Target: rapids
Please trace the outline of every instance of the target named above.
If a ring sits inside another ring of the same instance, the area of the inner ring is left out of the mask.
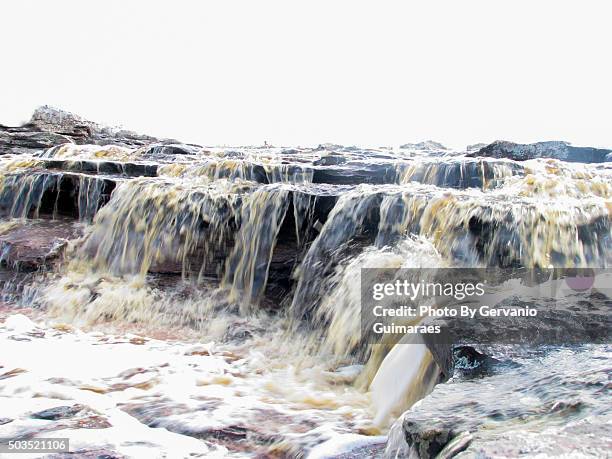
[[[130,457],[349,457],[381,456],[385,447],[385,436],[392,422],[445,378],[425,343],[403,341],[368,344],[360,334],[360,269],[364,267],[609,267],[612,260],[610,224],[612,173],[609,163],[583,164],[542,158],[523,161],[479,157],[427,146],[392,149],[364,149],[326,145],[315,148],[202,148],[190,145],[160,144],[138,146],[65,144],[37,152],[0,156],[0,225],[4,322],[0,327],[3,355],[0,369],[1,439],[28,438],[52,431],[54,437],[67,436],[79,451]],[[22,270],[24,253],[13,231],[45,235],[47,222],[70,222],[71,234],[53,235],[57,253],[32,257],[38,265]],[[79,406],[78,413],[61,422],[35,419],[30,414],[58,406]]]

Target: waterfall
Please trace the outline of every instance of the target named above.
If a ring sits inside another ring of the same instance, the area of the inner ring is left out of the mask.
[[[459,152],[361,150],[354,147],[327,146],[313,149],[251,148],[202,148],[191,145],[157,144],[133,147],[65,144],[31,155],[0,157],[0,232],[3,267],[16,243],[31,250],[22,234],[28,231],[58,251],[39,257],[49,264],[24,278],[3,280],[9,300],[18,302],[15,285],[29,284],[28,301],[63,319],[88,324],[103,322],[142,323],[193,328],[219,341],[243,344],[276,352],[270,371],[287,371],[283,377],[300,374],[305,384],[333,381],[334,388],[350,386],[362,399],[373,403],[370,427],[384,430],[391,420],[431,391],[443,372],[427,344],[406,336],[374,343],[364,329],[361,316],[361,272],[363,268],[438,268],[447,267],[580,268],[609,267],[612,260],[611,214],[612,170],[607,163],[586,164],[540,159],[519,162],[508,159],[474,158]],[[266,388],[296,403],[292,389],[268,381]],[[320,400],[299,399],[299,404],[334,407],[333,396]],[[266,359],[250,348],[241,358],[260,362]],[[65,230],[58,224],[66,221],[78,226],[79,231]]]
[[[281,225],[288,207],[288,191],[278,188],[268,188],[264,187],[247,196],[241,207],[238,219],[239,230],[236,235],[234,246],[227,260],[223,284],[230,289],[230,300],[238,301],[245,307],[256,303],[264,292],[273,251]]]

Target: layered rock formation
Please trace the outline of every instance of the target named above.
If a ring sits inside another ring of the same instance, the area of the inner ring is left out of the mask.
[[[566,142],[557,141],[541,142],[530,144],[521,144],[505,141],[496,141],[489,145],[483,147],[470,155],[476,157],[505,158],[520,161],[542,158],[551,158],[571,162],[594,163],[600,163],[612,160],[612,150],[587,147],[575,147]]]

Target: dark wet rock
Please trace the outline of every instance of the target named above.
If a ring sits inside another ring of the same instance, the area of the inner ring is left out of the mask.
[[[448,444],[459,434],[452,423],[445,423],[443,422],[427,424],[407,418],[403,421],[403,428],[406,442],[415,453],[417,458],[432,458],[437,457]]]
[[[515,364],[506,360],[500,360],[491,355],[487,348],[495,344],[530,346],[542,346],[593,343],[609,343],[612,338],[612,317],[609,312],[612,302],[608,294],[597,289],[581,290],[567,289],[568,279],[593,275],[593,270],[542,270],[540,278],[522,277],[520,271],[494,280],[494,275],[486,279],[492,286],[510,279],[520,279],[526,289],[512,288],[505,296],[501,295],[492,302],[490,297],[485,304],[492,309],[501,309],[521,311],[530,310],[536,314],[527,316],[504,316],[490,317],[477,315],[473,318],[464,317],[446,318],[427,317],[422,325],[440,326],[442,332],[438,334],[423,334],[423,339],[443,374],[443,380],[457,375],[465,379],[492,375]],[[450,281],[453,275],[462,276],[465,280],[473,271],[465,269],[450,272],[439,269],[438,274]],[[552,278],[556,279],[554,284],[542,284]],[[478,311],[480,305],[471,305]],[[488,273],[499,272],[491,269]]]
[[[525,248],[520,235],[520,222],[509,214],[504,220],[492,221],[484,220],[477,216],[473,216],[469,221],[468,226],[469,231],[465,234],[464,247],[469,247],[487,266],[496,266],[504,268],[518,268],[523,263],[518,254]],[[610,236],[610,219],[604,215],[587,222],[577,224],[577,239],[589,249],[588,258],[592,260],[600,259],[606,261],[612,247],[612,240]],[[572,265],[575,261],[560,251],[556,251],[551,254],[552,258],[551,262],[557,266]],[[452,254],[458,259],[465,259],[471,252],[463,250],[457,250]],[[494,209],[496,204],[483,203],[483,208]]]
[[[352,185],[365,183],[368,184],[377,184],[394,183],[396,176],[396,166],[393,164],[351,164],[347,163],[342,167],[320,167],[315,169],[313,175],[313,183],[318,183],[342,185]]]
[[[338,199],[339,192],[330,190],[317,195],[307,189],[297,189],[287,194],[288,208],[282,221],[276,242],[273,249],[264,290],[265,296],[262,308],[278,310],[282,300],[291,290],[295,281],[292,274],[303,255],[305,250],[318,234],[318,229],[323,225]],[[162,276],[183,274],[195,280],[203,274],[208,283],[218,283],[223,276],[225,264],[234,247],[234,239],[231,234],[225,243],[207,252],[211,260],[206,266],[205,272],[201,273],[203,248],[198,246],[183,259],[178,259],[171,254],[154,262],[149,268],[149,272]],[[238,222],[232,219],[227,225],[238,227]],[[203,224],[202,227],[205,231],[207,226]]]
[[[496,169],[500,161],[480,159],[467,160],[463,158],[441,162],[420,161],[416,164],[409,163],[399,166],[400,174],[410,171],[409,181],[434,185],[442,187],[461,189],[470,188],[495,188],[502,182]],[[524,175],[524,169],[520,164],[514,163],[503,164],[509,175]]]
[[[540,158],[552,158],[570,162],[597,163],[608,161],[612,150],[587,147],[575,147],[566,142],[557,141],[541,142],[530,144],[521,144],[505,141],[496,141],[469,155],[476,157],[480,156],[496,158],[506,158],[518,161]]]
[[[256,335],[262,335],[266,331],[259,327],[254,326],[252,322],[241,318],[237,318],[227,325],[226,330],[222,338],[223,342],[241,343],[246,341]]]
[[[82,405],[76,404],[71,406],[61,406],[52,408],[35,413],[31,415],[32,418],[46,420],[56,420],[72,418],[86,408]]]
[[[439,342],[437,337],[432,334],[424,334],[422,336],[425,343],[432,354],[433,358],[441,372],[441,380],[444,381],[452,377],[454,370],[455,359],[452,345]]]
[[[347,162],[347,158],[339,154],[330,154],[319,159],[314,161],[312,165],[319,166],[340,165]]]
[[[112,179],[104,177],[83,175],[75,173],[64,173],[49,171],[33,170],[10,174],[4,177],[3,185],[0,189],[0,215],[11,218],[36,218],[40,216],[46,216],[54,218],[61,216],[71,217],[80,220],[91,221],[101,206],[108,202],[117,182]]]
[[[0,125],[0,155],[9,154],[18,154],[44,150],[54,146],[67,143],[72,143],[72,139],[64,135],[53,132],[46,132],[37,130],[34,126],[15,127],[11,127]]]
[[[7,338],[14,341],[27,342],[31,341],[31,339],[25,336],[20,336],[14,335]]]
[[[59,170],[69,172],[77,172],[91,174],[118,175],[132,177],[153,177],[157,176],[157,170],[159,166],[156,164],[136,163],[132,162],[102,161],[74,160],[50,159],[43,160],[43,167],[50,170]]]
[[[70,222],[39,220],[37,221],[28,221],[19,223],[14,227],[0,234],[0,264],[16,270],[25,271],[32,271],[48,265],[58,259],[69,240],[79,237],[82,229]]]
[[[157,175],[158,166],[149,164],[140,164],[127,162],[122,164],[121,171],[122,169],[122,174],[131,177],[138,177],[142,176],[149,177],[153,177]]]
[[[480,376],[488,374],[492,372],[495,365],[501,363],[499,360],[480,352],[471,346],[461,345],[463,346],[456,346],[453,350],[453,356],[454,368],[465,376]]]
[[[161,144],[154,144],[147,146],[141,154],[141,157],[147,159],[161,159],[172,158],[176,156],[194,155],[202,148],[195,145],[172,143],[163,143]]]
[[[171,432],[204,440],[223,445],[232,451],[243,451],[251,453],[256,450],[263,455],[270,445],[277,444],[286,440],[278,430],[278,425],[291,424],[293,430],[304,435],[318,425],[306,417],[302,418],[298,415],[289,415],[273,409],[257,409],[249,410],[248,414],[237,422],[224,425],[205,425],[199,426],[189,420],[194,413],[204,414],[217,409],[224,404],[221,399],[203,396],[196,399],[201,402],[197,407],[184,405],[168,399],[139,403],[132,403],[121,406],[121,409],[148,426],[154,428],[164,428]]]

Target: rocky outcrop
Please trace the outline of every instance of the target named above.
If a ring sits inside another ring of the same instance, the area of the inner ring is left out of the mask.
[[[9,127],[0,125],[0,155],[7,154],[19,154],[45,150],[54,146],[72,142],[71,138],[67,136],[53,132],[47,132],[39,130],[35,126]]]
[[[566,142],[556,141],[541,142],[530,144],[521,144],[505,141],[496,141],[467,156],[478,157],[505,158],[520,161],[541,158],[551,158],[569,162],[598,163],[609,161],[611,160],[612,150],[594,148],[590,147],[575,147]]]
[[[72,113],[46,106],[43,106],[35,110],[29,122],[19,127],[12,127],[0,125],[0,155],[9,154],[31,153],[45,150],[51,147],[67,143],[82,144],[111,145],[119,145],[129,147],[139,147],[156,142],[163,143],[173,143],[169,140],[163,141],[153,137],[118,128],[107,127],[84,119]]]
[[[143,146],[160,140],[151,136],[140,134],[120,128],[115,128],[106,126],[90,121],[86,120],[75,114],[51,107],[47,106],[43,106],[35,110],[28,125],[43,132],[55,132],[70,138],[73,143],[80,144],[88,144],[107,145],[111,144],[129,146]]]

